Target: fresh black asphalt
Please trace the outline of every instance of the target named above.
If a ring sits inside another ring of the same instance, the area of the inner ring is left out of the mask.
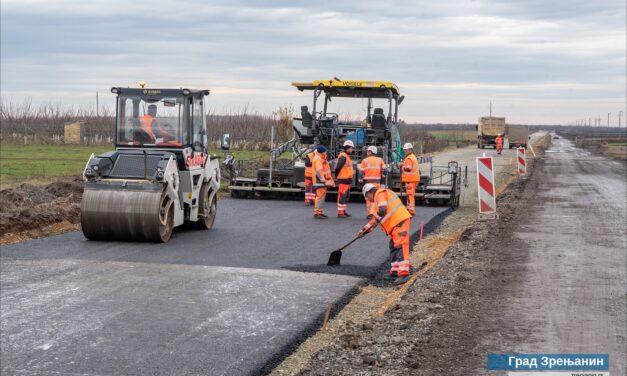
[[[334,218],[332,202],[327,204],[331,217],[325,221],[311,219],[311,209],[296,201],[246,200],[221,200],[214,229],[207,231],[176,229],[170,242],[164,244],[86,241],[79,231],[2,247],[0,253],[1,354],[0,359],[2,374],[165,375],[239,375],[254,374],[277,359],[319,323],[328,303],[336,304],[343,299],[364,279],[360,277],[384,263],[388,254],[386,237],[379,229],[344,251],[341,268],[333,270],[324,266],[330,252],[352,238],[366,221],[364,204],[351,204],[349,208],[355,216],[349,220]],[[427,222],[447,208],[420,207],[412,225],[412,231],[418,230],[421,221]],[[304,273],[299,270],[326,271],[330,273]]]

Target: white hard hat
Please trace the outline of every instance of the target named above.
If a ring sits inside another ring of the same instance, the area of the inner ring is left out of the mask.
[[[364,197],[366,197],[366,194],[372,190],[377,188],[376,187],[375,185],[370,183],[366,183],[362,188],[362,192]]]
[[[343,144],[344,147],[353,147],[354,149],[354,143],[350,140],[346,140]]]
[[[369,151],[373,153],[373,154],[377,154],[377,147],[375,146],[370,146],[366,149]]]
[[[413,149],[413,145],[410,143],[405,143],[403,147],[404,150],[411,149]]]

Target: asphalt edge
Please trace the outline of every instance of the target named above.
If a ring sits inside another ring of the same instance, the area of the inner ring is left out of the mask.
[[[308,325],[303,330],[300,334],[278,351],[256,372],[250,374],[251,376],[264,375],[270,374],[279,364],[293,353],[310,337],[321,329],[325,318],[325,313],[322,313]],[[377,281],[377,277],[383,270],[387,269],[387,261],[385,261],[376,267],[376,272],[373,276],[365,277],[347,292],[331,303],[331,308],[329,320],[333,319],[346,305],[350,303],[355,296],[360,292],[362,286],[372,285],[381,286]],[[424,224],[423,233],[423,237],[435,231],[446,217],[453,212],[453,208],[450,207],[432,217],[428,222]],[[420,239],[420,228],[419,225],[410,237],[411,251]],[[388,287],[392,285],[388,284]]]

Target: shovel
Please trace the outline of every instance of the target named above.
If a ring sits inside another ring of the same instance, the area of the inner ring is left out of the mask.
[[[347,243],[330,254],[327,265],[330,266],[335,266],[340,264],[340,262],[342,255],[342,251],[353,243],[360,238],[359,234],[356,236]]]
[[[342,255],[342,251],[353,243],[360,238],[361,232],[343,246],[336,250],[331,253],[327,264],[329,266],[335,266],[340,264],[340,262]],[[375,223],[374,227],[378,226],[380,221],[379,220]]]

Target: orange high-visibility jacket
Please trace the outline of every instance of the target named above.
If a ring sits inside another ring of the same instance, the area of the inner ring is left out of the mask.
[[[307,155],[305,163],[305,177],[311,179],[313,178],[313,162],[315,155],[314,151],[308,154]]]
[[[360,164],[360,167],[362,174],[361,180],[362,179],[366,182],[380,182],[385,169],[385,164],[382,158],[374,156],[369,156],[362,160]]]
[[[326,158],[320,154],[316,152],[312,163],[313,175],[312,181],[315,187],[320,187],[324,186],[327,181],[332,179],[329,164]]]
[[[155,125],[156,127],[156,120],[153,116],[146,114],[140,120],[140,128],[150,136],[152,142],[154,142],[155,138],[154,130],[152,125],[154,120]]]
[[[504,145],[503,144],[503,137],[499,137],[497,136],[495,140],[497,145],[500,146]]]
[[[413,153],[408,155],[405,159],[403,163],[402,172],[402,182],[410,183],[413,182],[420,182],[420,176],[419,163],[415,155]]]
[[[389,235],[395,226],[399,224],[403,221],[411,218],[411,215],[403,204],[401,200],[396,193],[389,189],[380,189],[375,192],[374,198],[375,212],[375,217],[370,221],[374,224],[377,219],[385,233]],[[379,217],[379,212],[381,207],[385,207],[387,208],[383,216]]]
[[[352,161],[350,157],[346,152],[342,151],[339,155],[338,159],[342,157],[346,158],[345,159],[345,162],[341,169],[337,175],[336,177],[339,181],[352,179],[354,175],[353,165]]]

